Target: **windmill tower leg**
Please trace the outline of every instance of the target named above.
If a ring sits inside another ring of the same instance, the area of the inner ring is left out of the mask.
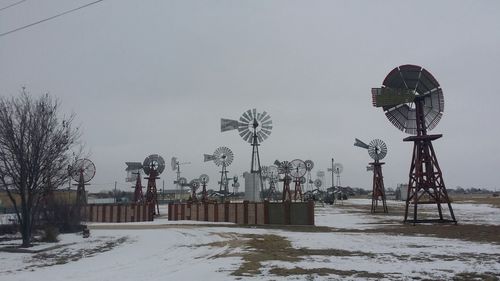
[[[383,212],[387,214],[388,210],[386,202],[385,190],[383,181],[382,168],[383,163],[377,161],[369,164],[373,166],[373,181],[372,200],[372,204],[371,213],[375,213],[377,209],[379,198],[382,202],[383,208]]]
[[[299,199],[301,202],[303,199],[302,195],[302,191],[300,181],[300,179],[297,179],[295,182],[294,199],[296,202],[297,200],[297,194]]]
[[[261,168],[259,151],[258,148],[259,144],[257,139],[257,135],[254,128],[253,140],[251,146],[252,144],[252,148],[251,173],[252,175],[256,175],[258,174],[260,186],[257,189],[257,184],[255,180],[255,177],[253,177],[254,192],[259,192],[258,196],[257,197],[255,193],[253,198],[261,198],[261,189],[263,186],[262,170]]]
[[[286,175],[285,178],[283,181],[284,182],[283,187],[283,191],[282,200],[283,202],[287,201],[291,201],[291,194],[289,185],[289,181],[290,180],[286,179]]]
[[[134,202],[138,203],[142,202],[144,198],[143,197],[142,186],[140,173],[137,173],[136,183],[134,193]]]
[[[85,183],[83,173],[83,171],[80,171],[80,177],[77,186],[77,200],[76,198],[77,203],[79,206],[86,205],[87,202],[85,194]]]
[[[414,141],[414,147],[412,161],[410,169],[408,191],[408,196],[406,202],[404,222],[411,222],[413,223],[433,221],[440,222],[457,222],[447,192],[440,167],[438,162],[432,145],[432,141],[441,137],[441,135],[422,135],[409,137],[404,139],[406,141]],[[418,204],[436,204],[438,211],[439,219],[423,220],[418,219]],[[451,219],[444,219],[441,203],[447,203]],[[409,208],[409,204],[413,204],[413,220],[408,220]]]

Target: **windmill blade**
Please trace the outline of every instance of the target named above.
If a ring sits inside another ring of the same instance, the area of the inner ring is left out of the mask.
[[[250,138],[252,134],[252,132],[248,129],[244,130],[246,131],[240,132],[240,136],[246,141],[248,141]]]
[[[241,121],[241,125],[239,126],[248,126],[248,125],[251,121],[250,116],[246,113],[248,112],[244,112],[240,118],[239,119],[240,123]]]
[[[369,145],[356,138],[355,137],[355,141],[354,146],[355,146],[367,149],[369,148]]]
[[[266,115],[265,118],[263,118],[260,120],[262,124],[267,124],[269,122],[273,123],[272,122],[270,119],[271,117],[270,115]]]
[[[264,122],[264,118],[267,118],[268,116],[266,111],[262,112],[264,113],[258,114],[257,119],[258,122],[260,123]]]
[[[261,131],[257,132],[257,138],[260,144],[260,142],[263,142],[264,138],[263,140],[262,133],[260,132]]]
[[[255,107],[253,110],[252,108],[252,121],[255,119],[257,119],[257,111]]]
[[[213,161],[216,157],[213,155],[208,154],[204,154],[204,162]]]
[[[239,123],[238,121],[229,119],[221,119],[221,132],[225,132],[226,131],[238,129]]]

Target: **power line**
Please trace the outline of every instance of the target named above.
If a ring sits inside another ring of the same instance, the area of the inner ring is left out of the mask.
[[[16,2],[1,8],[0,7],[0,11],[2,11],[15,6],[22,3],[23,2],[27,1],[26,0],[22,0],[17,2]]]
[[[38,21],[12,30],[2,33],[0,33],[0,37],[22,30],[41,23],[51,20],[64,15],[68,14],[87,7],[98,3],[103,1],[105,0],[98,0],[78,7],[58,14],[44,19]]]

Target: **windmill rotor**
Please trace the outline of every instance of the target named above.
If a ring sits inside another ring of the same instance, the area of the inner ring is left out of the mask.
[[[306,178],[303,176],[299,178],[299,180],[302,185],[306,183]]]
[[[80,176],[83,176],[83,182],[86,183],[88,182],[95,176],[96,168],[94,164],[91,160],[84,158],[83,159],[79,159],[75,161],[75,162],[71,167],[71,177],[76,181],[80,181]]]
[[[393,69],[386,77],[381,88],[372,88],[372,102],[375,107],[382,107],[386,116],[393,125],[403,132],[414,135],[417,134],[417,130],[432,130],[439,122],[443,114],[444,108],[444,99],[443,92],[439,84],[432,74],[422,67],[414,65],[403,65]],[[422,112],[424,117],[422,121],[417,121],[417,107],[421,107]],[[417,123],[423,122],[423,128],[418,128]]]
[[[278,174],[285,175],[286,175],[290,174],[293,168],[292,164],[290,162],[286,161],[279,162],[277,159],[275,162],[276,165],[276,161],[279,163],[278,168]]]
[[[199,177],[198,181],[203,184],[207,184],[209,181],[209,176],[205,174],[203,174]]]
[[[187,179],[184,177],[180,177],[179,180],[179,185],[184,186],[187,184]]]
[[[314,167],[314,162],[311,160],[308,160],[304,161],[306,168],[306,170],[310,172]]]
[[[223,165],[227,167],[231,164],[234,158],[234,155],[230,148],[224,147],[218,147],[213,154],[214,159],[213,160],[216,165],[219,166]]]
[[[296,178],[300,178],[304,176],[305,175],[307,171],[306,165],[303,160],[297,159],[295,159],[290,162],[290,163],[292,167],[291,173],[290,173],[292,177]]]
[[[201,183],[197,180],[199,179],[194,179],[190,181],[189,185],[191,188],[195,190],[199,188],[200,184]]]
[[[387,154],[387,145],[382,140],[378,139],[375,139],[371,141],[369,145],[368,152],[371,158],[377,161],[383,159]]]
[[[253,143],[254,131],[257,138],[257,142],[260,143],[267,139],[271,133],[272,127],[272,122],[271,117],[266,111],[259,113],[256,108],[245,111],[238,120],[225,119],[221,119],[221,132],[232,130],[238,130],[239,134],[245,142]]]
[[[317,188],[320,188],[322,185],[322,181],[320,179],[316,179],[314,182],[314,186]]]
[[[333,172],[338,175],[340,175],[343,171],[343,165],[340,163],[335,163],[333,167]]]
[[[153,154],[147,157],[146,157],[143,163],[143,168],[144,172],[148,175],[153,171],[156,171],[157,175],[161,174],[164,170],[165,166],[165,162],[163,158],[159,155],[157,154]]]
[[[267,171],[269,179],[274,182],[278,180],[279,176],[278,167],[274,165],[266,166],[268,167]]]

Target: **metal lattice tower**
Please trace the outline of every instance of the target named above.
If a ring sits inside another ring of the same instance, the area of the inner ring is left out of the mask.
[[[382,168],[383,162],[379,162],[387,155],[387,147],[385,143],[381,140],[377,139],[371,141],[369,145],[356,138],[354,145],[363,148],[367,149],[369,156],[375,161],[368,164],[372,168],[368,169],[373,171],[372,203],[371,209],[371,213],[376,213],[378,205],[378,201],[381,200],[383,208],[383,213],[388,213],[388,210],[386,202],[385,189],[383,179]]]
[[[209,161],[213,161],[216,165],[221,167],[221,177],[219,183],[220,187],[219,192],[223,194],[223,198],[222,201],[224,202],[229,193],[228,186],[229,180],[228,182],[227,172],[228,174],[227,168],[232,162],[234,158],[234,155],[230,148],[224,147],[218,147],[212,155],[208,154],[204,154],[204,160],[205,162]]]
[[[412,65],[403,65],[393,69],[386,77],[381,88],[372,88],[372,102],[375,107],[382,107],[387,117],[392,124],[402,131],[414,135],[403,140],[414,143],[413,154],[409,173],[408,196],[406,202],[404,222],[414,223],[427,222],[457,222],[447,192],[440,167],[431,141],[441,138],[442,134],[427,135],[427,131],[433,129],[440,122],[444,109],[444,101],[443,92],[439,84],[432,74],[420,66]],[[419,204],[436,204],[439,219],[418,219],[418,208]],[[451,219],[444,218],[441,204],[447,204]],[[410,205],[413,205],[413,219],[408,218]]]
[[[91,160],[87,159],[77,159],[71,168],[71,176],[73,180],[77,181],[77,197],[76,201],[77,205],[82,206],[87,204],[85,192],[85,186],[90,184],[88,183],[95,175],[96,169],[94,164]]]
[[[158,154],[154,154],[145,158],[143,165],[143,169],[145,174],[149,176],[144,178],[148,180],[146,195],[146,203],[151,204],[156,207],[156,212],[154,212],[154,216],[159,214],[159,207],[157,190],[156,183],[156,179],[159,179],[159,175],[164,171],[165,165],[164,159]]]

